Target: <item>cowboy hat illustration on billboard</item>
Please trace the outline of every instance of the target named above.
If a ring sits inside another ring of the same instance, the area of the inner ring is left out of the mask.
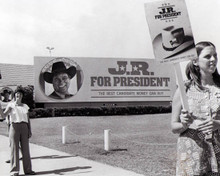
[[[53,63],[52,67],[51,72],[44,72],[43,75],[43,79],[48,83],[53,85],[54,90],[49,96],[49,97],[57,99],[64,99],[69,98],[73,96],[73,94],[69,93],[70,81],[76,74],[76,67],[74,66],[70,66],[68,69],[62,60],[57,62]]]
[[[49,72],[45,72],[43,75],[44,80],[49,83],[52,84],[52,82],[54,75],[58,74],[59,73],[67,73],[70,77],[71,80],[75,75],[76,73],[76,68],[73,66],[72,66],[67,69],[64,63],[62,62],[57,62],[52,65],[52,69],[51,73]]]
[[[181,53],[185,52],[190,49],[194,47],[195,47],[193,38],[194,37],[185,35],[184,30],[182,27],[169,26],[169,27],[164,28],[160,34],[155,37],[153,41],[153,45],[156,57],[160,59],[166,59],[177,55]]]

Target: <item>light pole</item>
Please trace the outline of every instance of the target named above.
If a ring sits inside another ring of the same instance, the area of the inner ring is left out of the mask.
[[[51,56],[51,51],[55,48],[53,47],[47,47],[45,48],[49,50],[50,58]]]

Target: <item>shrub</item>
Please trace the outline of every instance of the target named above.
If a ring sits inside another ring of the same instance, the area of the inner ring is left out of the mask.
[[[49,108],[37,108],[33,109],[30,113],[30,118],[50,117],[56,116],[54,117],[69,116],[98,116],[117,115],[126,115],[145,114],[165,113],[170,113],[171,111],[171,106],[166,106],[168,107],[162,106],[157,106],[159,107],[153,106],[138,106],[136,107],[104,107],[90,108],[86,107],[78,108],[58,108],[60,109],[54,108],[55,109]]]
[[[47,109],[43,108],[38,108],[31,110],[29,114],[30,118],[34,118],[49,117],[53,117],[53,109],[51,108],[45,108]]]

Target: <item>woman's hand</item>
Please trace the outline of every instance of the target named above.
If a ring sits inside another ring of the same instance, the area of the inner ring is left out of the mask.
[[[191,126],[189,125],[193,123],[193,118],[192,113],[190,113],[187,111],[183,109],[181,111],[180,117],[180,121],[186,129],[188,127]]]
[[[202,131],[204,133],[209,134],[213,132],[211,131],[214,131],[218,129],[220,129],[220,121],[218,120],[211,119],[207,119],[207,120],[202,121],[198,126],[197,130]]]
[[[28,131],[28,138],[31,138],[32,137],[32,133],[30,129]]]

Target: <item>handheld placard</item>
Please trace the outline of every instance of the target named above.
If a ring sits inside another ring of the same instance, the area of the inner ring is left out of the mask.
[[[155,58],[161,63],[172,63],[174,66],[178,85],[180,89],[182,105],[184,109],[189,110],[187,101],[187,97],[185,92],[185,88],[180,66],[180,62],[195,59],[197,55],[189,19],[187,10],[186,5],[184,0],[165,0],[161,1],[151,2],[145,4],[145,11],[146,17],[148,24],[154,52]]]

